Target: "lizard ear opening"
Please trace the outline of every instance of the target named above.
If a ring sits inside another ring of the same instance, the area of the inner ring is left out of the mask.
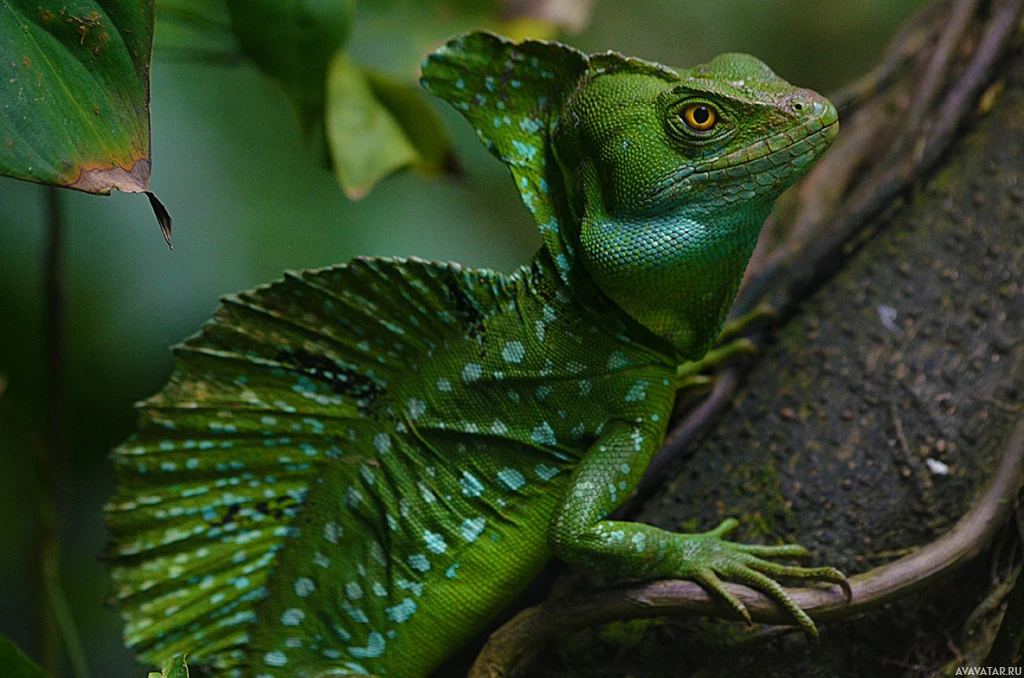
[[[547,242],[549,232],[558,230],[555,203],[549,192],[555,189],[549,185],[549,141],[550,129],[564,101],[588,68],[588,56],[563,44],[529,40],[517,43],[488,32],[471,32],[453,39],[429,56],[422,65],[421,83],[429,92],[446,101],[467,118],[488,150],[508,166],[524,202],[533,215]]]

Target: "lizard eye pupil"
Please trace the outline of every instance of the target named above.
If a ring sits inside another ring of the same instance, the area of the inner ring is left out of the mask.
[[[706,104],[698,103],[689,106],[685,108],[681,116],[682,120],[687,126],[693,130],[702,132],[710,129],[717,123],[717,113],[712,107]]]

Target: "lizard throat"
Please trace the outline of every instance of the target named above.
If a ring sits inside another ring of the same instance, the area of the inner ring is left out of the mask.
[[[582,258],[586,268],[600,289],[626,313],[654,334],[670,342],[684,360],[699,360],[713,343],[731,306],[766,215],[766,209],[751,207],[747,210],[718,215],[714,221],[703,223],[678,215],[664,215],[638,223],[624,223],[606,219],[599,222],[584,222],[581,234],[584,245]]]

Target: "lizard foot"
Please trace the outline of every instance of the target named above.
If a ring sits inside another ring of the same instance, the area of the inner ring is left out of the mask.
[[[761,304],[751,311],[728,323],[720,333],[714,347],[700,360],[684,363],[677,367],[677,375],[680,379],[680,389],[704,385],[707,380],[701,373],[714,369],[739,358],[757,355],[759,351],[751,341],[741,336],[752,327],[776,319],[778,315],[774,308],[766,304]]]
[[[768,560],[774,558],[799,558],[807,555],[807,549],[798,545],[764,546],[725,541],[721,539],[739,525],[735,519],[727,519],[711,531],[699,534],[679,535],[682,542],[678,551],[681,561],[675,569],[674,576],[693,581],[723,600],[749,624],[753,623],[749,613],[744,604],[723,586],[722,577],[744,584],[763,593],[786,609],[806,634],[817,639],[818,631],[813,621],[792,599],[786,591],[774,578],[781,577],[810,581],[822,581],[840,585],[848,602],[852,595],[849,583],[841,571],[832,567],[808,567],[785,565]]]
[[[716,346],[721,346],[746,333],[753,327],[761,324],[778,321],[779,315],[778,310],[766,303],[761,303],[750,311],[726,323],[716,341]]]
[[[708,371],[739,358],[757,355],[759,351],[753,342],[746,338],[738,338],[711,350],[701,360],[683,363],[677,367],[677,376],[680,380],[680,388],[685,388],[692,381],[701,377],[702,372]]]

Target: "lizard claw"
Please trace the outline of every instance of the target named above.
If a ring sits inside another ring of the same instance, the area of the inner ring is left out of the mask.
[[[770,546],[741,544],[722,540],[724,536],[736,529],[738,522],[733,519],[727,519],[710,531],[694,535],[679,535],[684,541],[679,554],[687,560],[679,564],[677,576],[692,580],[723,601],[748,623],[752,623],[749,612],[740,600],[726,590],[720,577],[730,579],[759,591],[786,609],[805,633],[815,639],[819,637],[813,619],[793,601],[786,589],[774,579],[780,577],[811,581],[821,581],[840,585],[848,602],[853,595],[847,578],[838,569],[831,567],[807,567],[781,564],[768,559],[802,557],[808,553],[804,547],[797,545]]]

